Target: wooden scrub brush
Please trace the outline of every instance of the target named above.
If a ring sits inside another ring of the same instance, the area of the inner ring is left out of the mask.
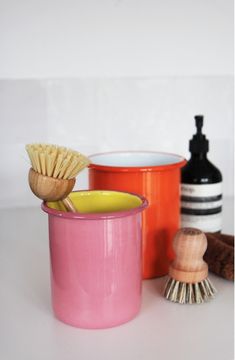
[[[169,270],[169,278],[166,284],[164,295],[168,300],[182,304],[187,303],[191,304],[196,303],[198,304],[213,298],[216,291],[212,284],[208,278],[208,265],[204,262],[203,257],[207,247],[207,240],[205,234],[200,230],[192,228],[183,228],[177,232],[173,242],[173,247],[176,254],[176,258],[171,264]]]
[[[43,144],[27,144],[26,148],[31,162],[31,166],[28,177],[30,187],[33,193],[39,198],[45,201],[56,201],[61,200],[68,211],[77,212],[71,201],[67,196],[72,190],[75,184],[77,174],[83,169],[88,166],[90,162],[89,159],[80,153],[66,148],[55,145]]]
[[[206,252],[204,258],[208,265],[210,271],[223,278],[229,280],[234,281],[234,235],[230,235],[221,233],[206,233],[207,240],[208,244]]]

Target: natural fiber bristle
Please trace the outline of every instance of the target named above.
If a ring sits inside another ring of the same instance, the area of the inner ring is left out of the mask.
[[[180,282],[170,277],[167,282],[165,287],[164,294],[165,298],[173,302],[176,302],[182,304],[188,303],[191,304],[195,303],[199,304],[209,300],[215,296],[216,290],[208,278],[207,278],[200,282],[195,284],[187,283]]]
[[[55,145],[45,144],[27,144],[26,147],[31,163],[33,170],[43,175],[55,178],[62,179],[70,179],[75,178],[78,173],[83,169],[88,166],[90,162],[88,158],[80,153],[76,151],[63,147]]]

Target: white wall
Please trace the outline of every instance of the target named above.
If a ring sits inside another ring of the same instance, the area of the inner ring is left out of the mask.
[[[27,78],[107,76],[111,77],[117,76],[192,75],[225,75],[233,73],[233,0],[227,0],[49,0],[0,0],[0,77],[7,78]]]
[[[40,203],[31,193],[27,184],[27,175],[29,164],[24,148],[25,144],[31,142],[51,142],[72,147],[86,154],[102,151],[132,149],[142,149],[174,152],[188,157],[188,141],[195,131],[193,116],[198,113],[205,115],[205,132],[210,140],[210,158],[221,170],[224,176],[224,196],[231,196],[233,192],[233,68],[232,0],[174,0],[110,1],[106,0],[90,1],[0,0],[0,123],[1,127],[0,138],[0,207],[35,205]],[[85,172],[78,177],[76,188],[87,188],[87,177]]]

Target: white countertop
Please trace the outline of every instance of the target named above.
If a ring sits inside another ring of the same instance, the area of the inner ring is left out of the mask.
[[[49,258],[47,227],[47,216],[39,208],[17,208],[0,210],[0,276],[1,284],[0,307],[0,360],[84,360],[88,359],[103,360],[139,360],[172,360],[199,360],[233,360],[233,283],[217,277],[210,273],[210,278],[218,290],[217,297],[210,302],[200,305],[180,305],[169,302],[164,299],[161,292],[165,282],[165,278],[143,281],[143,298],[141,311],[137,317],[130,322],[115,328],[104,330],[84,330],[71,327],[55,319],[51,311],[50,297]],[[233,199],[224,199],[224,208],[223,233],[233,233]]]

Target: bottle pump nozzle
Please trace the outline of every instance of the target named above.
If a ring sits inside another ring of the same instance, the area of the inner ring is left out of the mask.
[[[202,134],[203,120],[203,116],[201,115],[196,115],[195,118],[196,126],[197,130],[197,134]]]
[[[204,134],[202,134],[203,120],[203,115],[196,115],[195,118],[195,122],[197,130],[196,134],[192,136],[194,137],[189,141],[189,149],[191,153],[198,154],[203,153],[207,153],[209,149],[209,142]]]

